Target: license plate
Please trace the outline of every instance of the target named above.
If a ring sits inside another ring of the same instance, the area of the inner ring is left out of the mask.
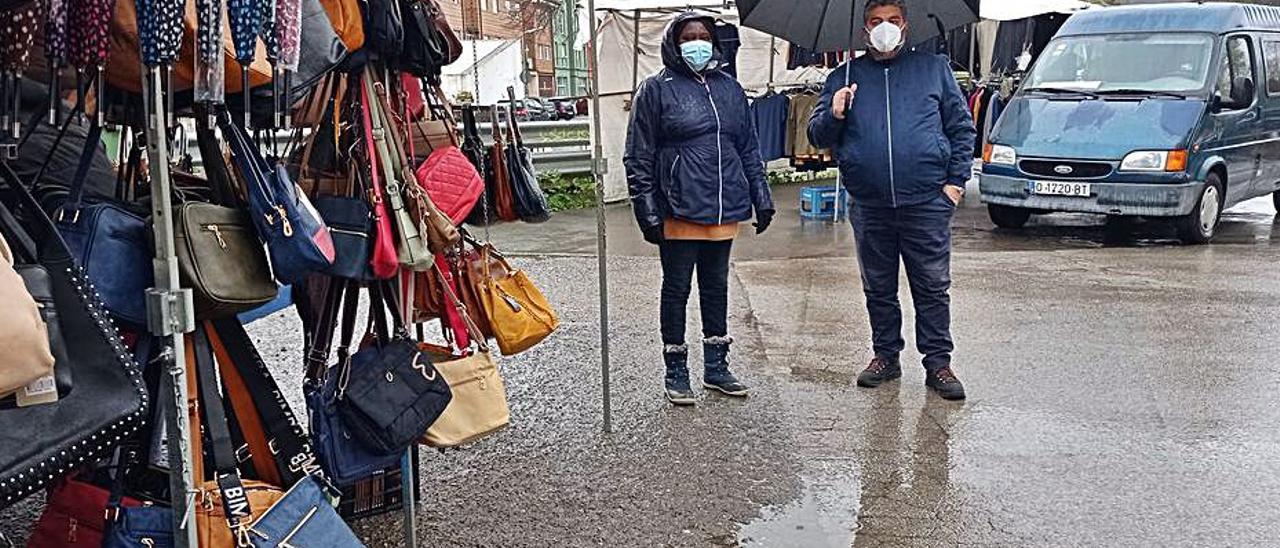
[[[1052,181],[1030,181],[1026,184],[1031,194],[1040,195],[1050,195],[1080,197],[1089,197],[1091,194],[1091,185],[1087,183],[1064,182]]]

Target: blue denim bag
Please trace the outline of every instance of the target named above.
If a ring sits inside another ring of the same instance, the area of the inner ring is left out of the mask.
[[[364,546],[339,515],[316,478],[309,476],[299,481],[249,528],[249,537],[255,548],[274,548],[280,546],[349,548]]]
[[[83,202],[84,189],[89,166],[100,142],[101,126],[95,122],[91,127],[67,201],[56,215],[56,227],[77,262],[85,271],[110,314],[118,320],[133,326],[146,326],[145,290],[153,285],[152,253],[146,220],[118,205],[106,202],[85,206]]]

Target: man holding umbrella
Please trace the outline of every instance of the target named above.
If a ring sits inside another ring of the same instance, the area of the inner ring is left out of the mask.
[[[950,301],[950,222],[970,176],[976,132],[964,98],[944,56],[906,49],[907,7],[905,0],[867,0],[864,11],[864,30],[870,53],[839,67],[828,78],[822,97],[809,122],[809,136],[815,146],[834,149],[845,185],[853,197],[852,217],[865,296],[872,328],[874,357],[857,379],[858,386],[875,387],[902,376],[898,355],[904,348],[901,310],[898,297],[899,261],[905,265],[916,313],[916,338],[926,372],[926,385],[945,399],[965,399],[965,390],[951,368]]]

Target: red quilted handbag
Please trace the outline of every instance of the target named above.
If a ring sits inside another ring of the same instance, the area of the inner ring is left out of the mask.
[[[420,185],[439,209],[457,225],[462,224],[477,202],[485,189],[484,181],[474,166],[463,152],[455,146],[449,146],[436,149],[417,170],[416,175]]]

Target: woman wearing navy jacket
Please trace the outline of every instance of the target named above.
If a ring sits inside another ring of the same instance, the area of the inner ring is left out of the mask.
[[[663,70],[645,80],[635,93],[624,161],[634,213],[645,240],[659,246],[663,271],[660,324],[664,348],[666,398],[676,405],[693,405],[696,400],[689,381],[685,335],[686,310],[693,274],[697,272],[703,326],[704,388],[739,397],[746,396],[749,389],[729,371],[727,357],[732,340],[727,333],[728,272],[731,247],[742,223],[755,217],[756,234],[764,233],[773,218],[774,208],[746,95],[737,81],[720,69],[721,57],[714,39],[714,18],[688,11],[675,17],[667,27],[662,46]]]

